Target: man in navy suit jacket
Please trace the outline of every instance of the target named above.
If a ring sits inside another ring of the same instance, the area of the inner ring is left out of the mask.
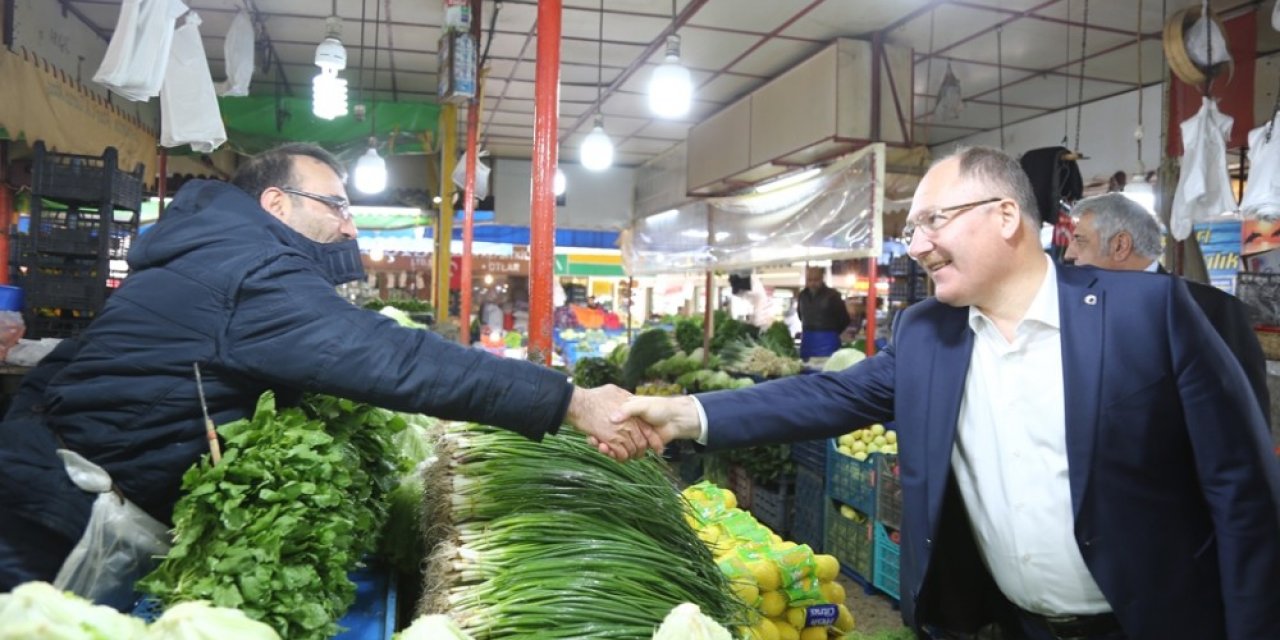
[[[920,182],[908,221],[910,254],[932,275],[937,295],[900,313],[890,348],[844,371],[785,379],[746,389],[681,398],[632,398],[614,416],[641,416],[665,439],[688,438],[716,449],[831,437],[874,422],[897,421],[903,503],[900,603],[905,621],[916,630],[946,630],[935,637],[959,637],[996,622],[1009,638],[1070,638],[1147,640],[1280,639],[1280,466],[1272,455],[1266,424],[1239,365],[1196,307],[1181,280],[1128,272],[1055,267],[1040,248],[1034,197],[1018,163],[997,149],[969,148],[936,163]]]

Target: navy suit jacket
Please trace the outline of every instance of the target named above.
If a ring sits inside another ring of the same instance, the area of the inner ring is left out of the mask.
[[[1280,638],[1280,467],[1272,454],[1268,430],[1240,366],[1194,304],[1182,280],[1144,273],[1058,268],[1067,445],[1075,538],[1089,569],[1131,640]],[[901,555],[901,602],[904,619],[912,626],[970,627],[990,620],[960,620],[966,615],[995,615],[990,605],[994,584],[977,555],[951,471],[951,453],[974,339],[965,308],[950,307],[929,299],[902,312],[890,348],[842,372],[791,378],[746,389],[698,396],[708,416],[708,447],[713,449],[831,437],[874,422],[897,421],[904,506]]]

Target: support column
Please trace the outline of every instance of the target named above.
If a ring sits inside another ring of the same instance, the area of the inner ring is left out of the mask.
[[[472,258],[473,229],[475,205],[475,187],[479,121],[479,113],[482,107],[483,70],[477,68],[476,96],[468,106],[466,137],[464,197],[463,248],[461,262],[460,287],[460,318],[471,318],[473,285]],[[480,32],[482,0],[471,0],[472,22],[471,34],[478,48],[480,41]],[[463,345],[471,344],[469,326],[460,336]]]
[[[540,0],[538,4],[534,142],[532,157],[531,203],[529,359],[549,365],[552,351],[552,289],[554,285],[555,197],[553,193],[553,183],[558,157],[558,110],[562,0]]]
[[[865,331],[866,335],[866,341],[865,354],[869,357],[875,354],[876,350],[875,344],[876,328],[876,312],[878,305],[878,261],[876,257],[869,258],[868,272],[869,284],[865,312],[867,323]]]
[[[437,323],[442,323],[449,318],[449,291],[451,264],[451,240],[454,223],[454,217],[452,173],[456,164],[457,124],[457,107],[452,104],[446,104],[441,107],[439,116],[440,154],[439,222],[437,226],[434,251],[435,302]],[[459,318],[459,339],[465,344],[469,343],[470,335],[469,318]]]

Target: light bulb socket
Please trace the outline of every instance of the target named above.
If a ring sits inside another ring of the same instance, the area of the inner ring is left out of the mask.
[[[679,60],[680,52],[680,36],[672,32],[667,38],[666,49],[666,57],[669,58],[674,57]]]

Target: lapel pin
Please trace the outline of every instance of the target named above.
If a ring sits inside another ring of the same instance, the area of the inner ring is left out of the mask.
[[[1093,294],[1088,294],[1083,299],[1085,304],[1090,305],[1097,305],[1097,296]]]

